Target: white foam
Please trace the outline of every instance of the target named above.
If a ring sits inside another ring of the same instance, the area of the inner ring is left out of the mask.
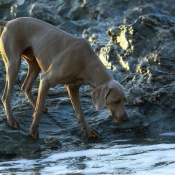
[[[166,133],[159,134],[162,136],[175,136],[175,132],[168,132]]]
[[[3,171],[12,169],[17,169],[21,172],[33,169],[39,166],[39,173],[42,175],[63,175],[69,173],[81,173],[86,175],[101,174],[125,174],[152,175],[156,174],[163,175],[168,175],[174,173],[175,161],[174,156],[175,148],[175,144],[160,144],[158,145],[142,146],[134,145],[118,145],[103,149],[103,148],[92,149],[72,152],[58,153],[48,157],[44,159],[30,160],[23,160],[3,162],[0,163],[0,173],[3,169]]]
[[[21,169],[25,170],[26,169],[33,168],[35,163],[37,162],[33,160],[21,159],[22,160],[11,161],[1,162],[0,165],[0,170],[11,169]]]

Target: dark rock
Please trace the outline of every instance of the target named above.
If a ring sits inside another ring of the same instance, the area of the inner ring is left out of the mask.
[[[45,21],[54,25],[58,25],[60,21],[60,17],[54,13],[57,11],[55,10],[52,4],[50,5],[43,3],[43,4],[35,2],[35,3],[32,4],[30,10],[30,16],[33,17],[44,20]]]
[[[11,17],[11,13],[9,13],[10,11],[11,5],[16,1],[14,0],[9,0],[5,1],[7,0],[2,0],[0,3],[0,18],[3,19],[7,19]]]
[[[82,8],[80,7],[78,7],[74,9],[69,13],[69,18],[72,20],[78,21],[77,20],[85,19],[86,15],[86,14]]]
[[[127,101],[126,106],[130,121],[122,124],[116,123],[105,109],[100,113],[96,111],[90,98],[90,93],[92,89],[88,86],[83,86],[80,90],[83,110],[88,124],[97,129],[100,134],[100,139],[92,140],[85,137],[83,129],[77,124],[77,120],[64,86],[58,86],[54,87],[49,90],[46,105],[48,109],[48,113],[43,115],[39,126],[40,136],[39,141],[35,141],[27,135],[32,120],[33,108],[27,101],[20,89],[27,72],[27,64],[22,63],[12,97],[12,103],[14,115],[20,123],[20,131],[11,130],[7,125],[2,104],[0,104],[0,156],[20,156],[35,157],[40,154],[45,155],[50,153],[54,150],[70,148],[85,145],[89,146],[89,143],[102,143],[111,142],[118,137],[135,137],[136,134],[144,132],[149,129],[149,133],[152,134],[169,131],[174,131],[174,127],[175,119],[173,115],[175,108],[174,102],[175,92],[175,21],[174,5],[171,0],[163,1],[137,0],[139,1],[103,0],[93,0],[79,1],[61,0],[57,1],[53,0],[38,1],[30,0],[0,0],[0,19],[7,20],[22,16],[28,16],[35,17],[55,25],[68,32],[82,37],[88,40],[97,54],[114,77],[117,80],[124,86],[127,96]],[[0,95],[2,96],[5,80],[5,70],[2,61],[0,61]],[[35,97],[37,97],[39,78],[34,82],[34,87],[32,91]]]
[[[156,129],[161,128],[161,132],[164,129],[170,129],[170,127],[166,128],[164,122],[167,124],[168,123],[174,122],[172,115],[174,107],[172,98],[174,93],[172,88],[167,91],[167,87],[172,87],[175,78],[174,74],[175,66],[174,52],[175,36],[172,32],[174,28],[175,20],[169,16],[153,14],[147,14],[149,15],[140,16],[133,24],[129,25],[125,25],[114,27],[108,30],[108,33],[111,39],[105,47],[100,50],[100,55],[103,62],[105,59],[106,64],[111,66],[116,74],[120,74],[118,73],[121,72],[121,67],[127,71],[123,71],[123,78],[122,84],[128,89],[128,105],[135,107],[138,107],[139,111],[145,118],[147,123],[152,123],[152,117],[155,116],[159,121],[156,125]],[[150,105],[154,108],[153,113],[146,113]],[[162,110],[164,118],[162,115],[157,116],[160,112]],[[150,125],[151,130],[154,130],[154,126]],[[126,79],[124,76],[126,74]]]
[[[78,34],[79,32],[79,34],[83,32],[84,29],[88,28],[89,24],[85,21],[77,21],[79,22],[71,20],[67,20],[67,21],[61,24],[60,27],[62,29],[68,32],[73,34],[76,33]]]

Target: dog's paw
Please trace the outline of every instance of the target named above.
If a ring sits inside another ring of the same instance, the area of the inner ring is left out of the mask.
[[[99,133],[93,128],[87,128],[89,129],[85,130],[85,134],[86,132],[87,137],[91,138],[95,138],[99,137]]]
[[[8,124],[10,127],[11,128],[17,130],[19,130],[19,124],[17,120],[13,119],[12,120],[8,120]]]
[[[39,136],[38,128],[39,127],[35,128],[31,126],[29,132],[29,134],[33,139],[38,140]]]

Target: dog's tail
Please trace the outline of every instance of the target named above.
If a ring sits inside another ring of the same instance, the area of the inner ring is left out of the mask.
[[[0,25],[1,27],[5,27],[8,22],[9,21],[1,21],[0,19]]]

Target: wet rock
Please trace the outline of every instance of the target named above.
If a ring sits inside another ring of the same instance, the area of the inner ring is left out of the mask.
[[[1,19],[5,19],[11,17],[11,13],[9,13],[10,9],[12,5],[15,1],[16,0],[8,0],[6,1],[4,0],[0,2],[0,10],[1,8],[0,13],[0,17]]]
[[[0,144],[1,150],[0,148],[0,153],[1,157],[3,155],[9,156],[10,155],[21,155],[32,154],[38,150],[40,146],[39,145],[39,144],[35,142],[34,144],[34,141],[32,145],[31,140],[31,138],[24,132],[20,130],[11,130],[9,133],[9,128],[5,127],[6,126],[2,127],[1,125],[0,134]]]
[[[171,18],[154,15],[147,15],[145,16],[141,16],[136,22],[131,25],[114,27],[108,30],[108,34],[110,35],[111,39],[109,42],[100,52],[101,59],[112,64],[116,70],[117,69],[122,67],[126,70],[133,72],[137,71],[143,74],[148,74],[148,77],[151,73],[151,68],[153,71],[154,67],[158,66],[158,70],[162,70],[169,69],[165,71],[171,72],[175,69],[173,65],[174,60],[172,56],[174,51],[174,49],[170,46],[174,45],[173,40],[174,36],[170,32],[174,26],[174,22]],[[168,29],[164,26],[169,25]],[[162,26],[161,24],[162,21]]]
[[[80,7],[78,7],[74,9],[69,13],[69,18],[72,20],[76,20],[74,21],[80,20],[85,18],[86,14],[82,8]]]
[[[134,128],[138,128],[138,130],[141,126],[145,126],[145,129],[147,129],[148,125],[147,123],[146,125],[147,121],[147,120],[144,115],[143,115],[139,112],[136,110],[128,110],[129,117],[130,121],[122,124],[119,123],[117,124],[112,125],[115,126],[116,129],[122,131],[120,132],[125,131],[131,130],[130,131],[134,130]]]
[[[173,103],[170,99],[172,98],[173,89],[169,89],[169,93],[168,95],[167,86],[173,87],[174,82],[174,69],[175,71],[174,63],[175,61],[173,56],[174,50],[174,43],[175,35],[170,32],[174,30],[175,20],[168,16],[163,15],[151,14],[147,14],[149,15],[140,16],[133,24],[129,25],[125,25],[114,27],[108,30],[108,33],[111,39],[105,47],[101,49],[100,54],[100,58],[104,61],[113,69],[116,74],[119,74],[123,68],[123,79],[122,84],[127,88],[128,92],[128,104],[132,106],[138,107],[142,115],[146,117],[146,121],[151,123],[153,119],[151,117],[156,116],[159,121],[156,125],[157,127],[162,129],[165,124],[161,124],[166,120],[166,124],[170,122],[170,113],[173,113]],[[163,108],[164,110],[163,115],[165,116],[161,119],[162,115],[158,116],[157,115]],[[146,110],[154,111],[155,112],[148,113],[147,114]],[[150,109],[149,105],[152,105],[151,110]],[[154,131],[154,128],[152,124],[151,126]],[[172,118],[172,123],[174,120]],[[166,126],[164,129],[166,130]]]
[[[51,137],[46,137],[44,140],[44,142],[48,144],[55,143],[59,144],[59,142],[58,138],[54,137],[49,136]]]
[[[139,6],[134,8],[128,13],[127,14],[125,18],[125,23],[130,24],[130,23],[134,23],[134,21],[138,19],[140,16],[150,14],[162,14],[162,10],[154,5],[153,4],[149,4],[147,3],[143,5],[139,5]]]
[[[85,21],[80,21],[76,22],[78,21],[69,20],[65,22],[60,25],[60,28],[68,32],[73,34],[75,33],[79,34],[83,32],[84,29],[88,28],[89,24]]]
[[[54,25],[58,25],[60,20],[60,19],[59,15],[54,14],[56,13],[56,9],[55,11],[53,4],[49,5],[51,4],[40,3],[36,2],[32,4],[30,10],[30,16],[36,18],[41,19],[45,21]]]
[[[21,155],[28,156],[45,155],[50,153],[54,150],[65,149],[68,147],[72,150],[75,146],[88,147],[92,143],[102,143],[111,142],[117,138],[130,137],[135,137],[137,133],[144,133],[148,128],[151,135],[157,132],[173,131],[175,120],[173,114],[175,110],[174,100],[175,92],[175,32],[174,7],[171,1],[161,2],[142,1],[98,0],[76,1],[62,0],[57,1],[51,0],[39,0],[35,2],[32,0],[5,0],[0,2],[0,18],[6,20],[12,19],[21,16],[31,16],[48,22],[55,25],[68,32],[84,38],[88,40],[97,54],[116,80],[122,83],[126,91],[127,97],[127,101],[126,106],[130,120],[129,122],[120,124],[113,120],[106,109],[101,112],[96,111],[90,97],[92,89],[88,86],[83,86],[80,90],[82,106],[87,121],[90,126],[96,128],[100,135],[99,139],[88,139],[85,135],[83,130],[78,123],[73,109],[64,86],[57,86],[50,89],[47,96],[46,105],[48,109],[48,113],[43,115],[39,126],[40,136],[39,141],[35,141],[28,136],[28,131],[32,120],[33,108],[27,101],[20,89],[27,73],[27,65],[23,62],[18,76],[12,97],[12,103],[14,115],[20,123],[20,131],[11,130],[7,125],[3,108],[0,104],[0,155]],[[5,72],[3,63],[0,60],[0,95],[2,96],[5,80]],[[36,79],[32,92],[36,98],[38,90],[39,78]]]

